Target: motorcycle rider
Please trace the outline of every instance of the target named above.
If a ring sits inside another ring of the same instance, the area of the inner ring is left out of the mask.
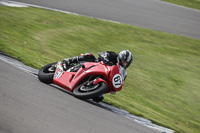
[[[133,60],[133,56],[131,52],[128,50],[123,50],[118,54],[117,54],[114,52],[109,51],[101,52],[98,54],[99,56],[97,60],[96,57],[90,53],[82,54],[80,56],[70,57],[72,58],[67,58],[63,60],[63,65],[64,69],[67,69],[68,66],[70,66],[70,64],[74,63],[78,63],[83,61],[85,62],[89,62],[104,61],[105,64],[110,65],[116,65],[118,62],[120,66],[124,67],[124,69],[128,68],[130,64],[131,64]]]
[[[67,69],[70,65],[70,64],[74,63],[78,63],[83,61],[86,62],[96,62],[102,61],[107,65],[117,65],[115,64],[119,63],[119,65],[125,69],[129,67],[129,66],[132,62],[133,61],[133,57],[132,53],[128,50],[123,50],[118,54],[114,53],[116,52],[109,51],[101,52],[98,54],[99,56],[97,60],[96,57],[90,53],[82,54],[82,55],[69,58],[64,59],[63,62],[63,66],[64,70],[68,70]],[[93,100],[93,101],[98,102],[102,101],[104,99],[104,95],[102,95],[94,99]]]

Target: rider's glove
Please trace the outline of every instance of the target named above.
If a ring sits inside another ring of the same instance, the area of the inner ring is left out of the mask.
[[[88,56],[92,56],[92,54],[90,53],[84,53],[86,54],[81,54],[81,56],[88,57]]]

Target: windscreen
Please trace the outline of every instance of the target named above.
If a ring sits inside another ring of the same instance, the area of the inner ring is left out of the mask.
[[[127,74],[126,70],[122,67],[120,65],[120,72],[123,80],[125,80]]]

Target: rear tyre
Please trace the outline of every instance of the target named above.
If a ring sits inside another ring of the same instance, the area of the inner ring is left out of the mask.
[[[52,63],[45,66],[40,69],[38,73],[38,78],[41,82],[46,83],[48,84],[53,83],[53,78],[55,71],[54,69],[54,71],[49,69],[53,66],[51,65],[55,65],[56,63],[57,62],[53,63]]]
[[[85,85],[85,83],[81,84],[75,88],[73,92],[74,96],[78,98],[83,100],[88,99],[92,99],[97,97],[105,93],[106,92],[108,87],[106,83],[104,82],[99,82],[99,83],[95,85],[91,84],[93,85]]]

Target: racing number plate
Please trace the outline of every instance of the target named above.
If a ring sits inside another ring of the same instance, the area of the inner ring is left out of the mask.
[[[117,88],[121,87],[122,83],[123,83],[122,78],[120,74],[117,74],[113,77],[112,82],[114,87]]]
[[[63,71],[59,69],[60,70],[57,70],[54,76],[54,78],[58,79],[61,75],[62,75]]]

